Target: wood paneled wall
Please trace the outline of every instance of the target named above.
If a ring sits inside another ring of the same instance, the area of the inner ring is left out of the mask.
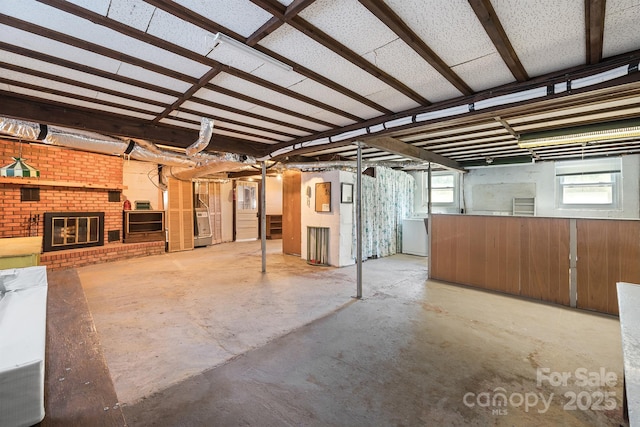
[[[575,227],[576,284],[574,297],[577,307],[612,314],[618,314],[616,283],[622,281],[640,284],[640,220],[585,219],[451,215],[433,215],[431,229],[431,278],[567,305],[571,304],[570,275],[570,228]]]
[[[301,252],[301,172],[294,170],[288,170],[284,172],[283,183],[283,209],[282,240],[283,253],[300,256]]]
[[[620,281],[634,283],[640,283],[640,221],[610,220],[578,220],[577,225],[578,244],[577,251],[578,258],[577,267],[577,307],[613,314],[618,314],[616,283]]]
[[[433,215],[432,220],[432,236],[430,252],[432,257],[430,277],[437,279],[568,305],[569,299],[569,219],[444,215]]]

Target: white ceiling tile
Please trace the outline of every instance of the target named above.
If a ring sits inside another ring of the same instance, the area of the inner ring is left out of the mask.
[[[42,37],[13,28],[4,25],[0,25],[0,32],[2,35],[2,41],[21,47],[60,58],[80,64],[87,65],[112,73],[116,72],[122,62],[88,51],[70,46]]]
[[[165,88],[180,92],[184,92],[191,88],[191,84],[147,70],[143,68],[126,63],[122,63],[117,73],[119,75],[131,78]]]
[[[160,119],[160,123],[162,123],[181,127],[191,129],[195,129],[199,130],[201,126],[198,124],[184,122],[167,118]]]
[[[246,111],[250,111],[257,106],[256,105],[234,97],[225,94],[221,94],[215,91],[206,88],[202,88],[197,91],[193,97],[221,104],[238,109]]]
[[[452,70],[476,92],[492,88],[515,81],[515,79],[499,54],[496,52],[452,67]]]
[[[278,0],[279,3],[285,6],[289,6],[292,2],[293,4],[293,0]]]
[[[456,97],[462,95],[457,89],[413,50],[401,40],[397,40],[379,48],[368,54],[364,55],[364,58],[400,81],[431,102],[435,102]]]
[[[226,118],[233,120],[251,124],[269,129],[275,128],[277,127],[288,132],[293,133],[300,132],[287,128],[283,128],[279,125],[266,121],[247,117],[247,116],[200,104],[191,101],[187,101],[181,105],[186,109],[187,109],[199,112],[203,115],[209,117],[215,117],[222,120]]]
[[[395,40],[399,37],[387,27],[356,0],[317,0],[301,12],[300,16],[350,49],[360,55],[370,52]]]
[[[280,113],[275,112],[272,110],[259,106],[252,110],[252,113],[271,118],[295,125],[318,131],[322,131],[330,129],[330,128],[316,123],[290,116]]]
[[[261,41],[260,44],[277,53],[286,57],[348,88],[361,95],[365,96],[389,89],[393,90],[398,98],[404,96],[373,76],[291,27],[285,24]],[[398,104],[398,100],[390,100],[385,97],[383,101],[389,104],[381,103],[387,108],[394,109],[390,106]]]
[[[392,111],[398,112],[418,107],[421,105],[407,97],[403,96],[399,97],[397,91],[391,88],[387,88],[366,96],[370,100],[384,106]]]
[[[111,0],[107,16],[110,18],[142,31],[146,31],[156,8],[153,6],[141,0]]]
[[[258,67],[250,73],[251,74],[282,87],[289,88],[297,84],[302,81],[306,80],[308,78],[294,71],[287,71],[273,65],[269,67]]]
[[[146,31],[147,33],[205,56],[210,51],[212,46],[211,33],[197,26],[183,20],[160,9],[156,9]]]
[[[345,111],[351,112],[356,115],[365,119],[376,117],[383,113],[359,102],[354,99],[327,87],[311,79],[305,79],[287,88],[296,92],[328,104]]]
[[[105,93],[99,92],[97,95],[96,99],[102,100],[128,106],[129,107],[136,108],[148,111],[151,113],[160,113],[165,110],[163,107],[125,98],[120,97]]]
[[[8,4],[20,4],[20,6],[7,8],[7,14],[76,38],[108,48],[160,66],[174,70],[193,77],[199,77],[209,70],[209,67],[127,36],[51,7],[41,4],[36,7],[21,7],[23,2],[0,2],[0,5]]]
[[[219,130],[214,130],[214,135],[211,139],[215,140],[215,135],[223,135],[232,137],[245,140],[249,140],[262,143],[269,144],[274,144],[278,142],[254,136],[251,136],[244,134],[221,130],[217,129]]]
[[[94,98],[97,96],[97,91],[83,88],[51,80],[29,75],[19,72],[3,69],[0,68],[2,76],[7,79],[18,81],[48,89],[52,89],[72,95],[77,95],[85,97]]]
[[[21,88],[13,86],[12,88],[14,93],[20,93],[25,95],[56,102],[69,104],[75,106],[84,107],[105,112],[110,112],[116,114],[139,118],[147,120],[151,120],[155,117],[152,115],[144,114],[124,109],[116,108],[90,102],[83,101],[67,97],[44,93],[44,92]]]
[[[138,96],[152,100],[168,103],[173,103],[177,98],[140,88],[136,86],[118,82],[79,71],[59,66],[45,63],[41,61],[4,51],[0,51],[0,60],[27,68],[65,77],[76,81],[91,84],[103,88],[114,90],[125,94],[129,94]]]
[[[318,107],[306,103],[274,91],[233,76],[226,74],[220,74],[211,81],[215,84],[258,99],[264,99],[271,103],[299,113],[311,116],[318,111]],[[276,113],[283,119],[289,122],[303,126],[310,127],[312,123],[303,120],[289,116],[285,116],[281,113]]]
[[[513,47],[529,76],[532,77],[586,63],[584,2],[574,1],[540,0],[527,2],[525,8],[521,2],[510,0],[490,0]]]
[[[273,16],[248,0],[176,0],[176,2],[217,23],[229,29],[246,37],[251,35]]]
[[[200,98],[245,111],[265,116],[266,118],[270,118],[310,128],[324,128],[312,122],[295,118],[291,116],[271,110],[263,108],[255,104],[251,103],[207,89],[200,89],[195,95],[196,98]]]
[[[454,66],[497,51],[478,20],[469,4],[466,0],[387,0],[386,2],[425,43],[449,66]]]
[[[638,24],[640,21],[640,2],[637,0],[610,0],[606,2],[606,10],[604,30],[603,49],[603,57],[606,58],[620,54],[640,48],[640,31],[638,31]],[[634,31],[629,31],[629,28],[634,28]]]

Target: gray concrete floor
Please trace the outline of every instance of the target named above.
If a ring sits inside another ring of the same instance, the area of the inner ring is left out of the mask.
[[[129,426],[274,425],[617,425],[621,423],[622,363],[619,323],[617,318],[426,280],[426,258],[401,255],[364,262],[364,299],[355,301],[355,268],[311,267],[298,258],[280,254],[280,241],[269,241],[268,274],[260,273],[260,242],[226,244],[184,252],[80,268],[78,272],[122,409]],[[607,385],[598,383],[580,384],[577,368],[592,376],[603,370],[618,378]],[[537,383],[537,374],[547,367],[550,374],[565,372],[571,374],[565,384]],[[489,402],[501,392],[509,399],[503,407]],[[570,397],[582,396],[574,411]]]

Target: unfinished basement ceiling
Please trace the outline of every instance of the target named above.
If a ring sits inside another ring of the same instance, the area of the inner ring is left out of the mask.
[[[26,0],[0,2],[0,116],[88,130],[111,136],[144,139],[163,145],[185,148],[197,139],[202,116],[215,119],[214,135],[207,151],[227,151],[261,158],[327,160],[356,158],[355,140],[364,140],[366,160],[407,160],[404,144],[419,147],[461,165],[559,159],[639,153],[639,140],[528,149],[519,148],[516,136],[538,131],[638,117],[640,112],[639,34],[640,4],[626,0],[374,0],[218,0],[212,1],[184,0]],[[291,67],[285,69],[224,41],[216,46],[213,35],[220,32]],[[374,142],[380,138],[401,142],[400,152]]]

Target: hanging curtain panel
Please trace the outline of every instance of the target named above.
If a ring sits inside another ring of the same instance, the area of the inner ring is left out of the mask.
[[[363,235],[363,259],[388,256],[401,252],[402,232],[402,220],[412,216],[413,210],[415,183],[412,176],[404,172],[382,167],[376,167],[376,179],[365,175],[362,176],[362,213]],[[353,233],[354,239],[353,247],[355,252],[356,248],[355,208],[354,210]]]

